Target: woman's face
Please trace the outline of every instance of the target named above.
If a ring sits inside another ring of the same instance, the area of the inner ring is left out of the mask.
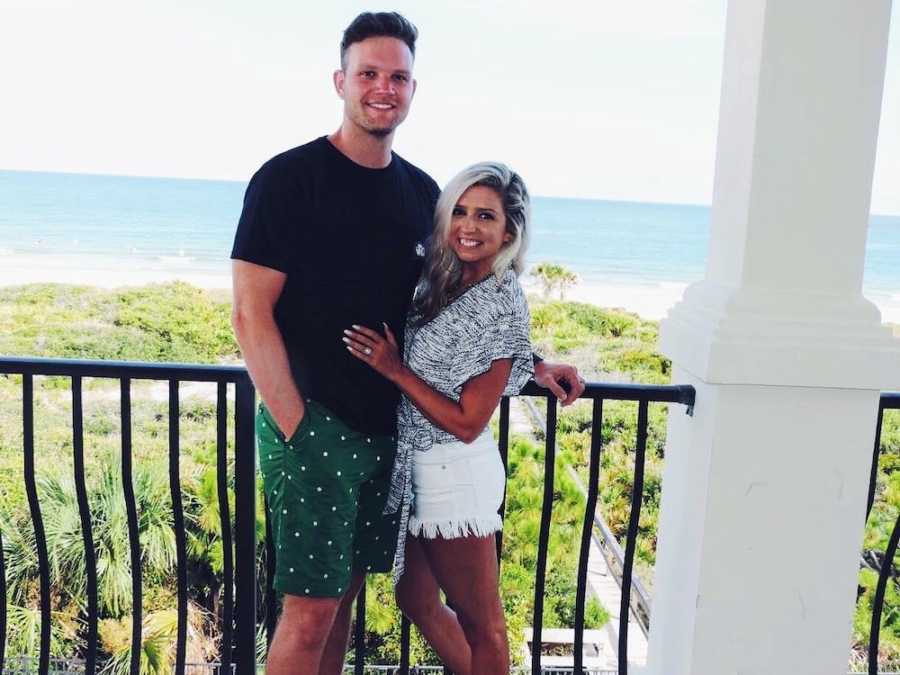
[[[485,186],[472,186],[464,192],[453,209],[449,234],[449,244],[465,268],[480,275],[488,273],[494,260],[504,244],[510,241],[513,236],[506,231],[506,217],[500,197],[493,189]]]

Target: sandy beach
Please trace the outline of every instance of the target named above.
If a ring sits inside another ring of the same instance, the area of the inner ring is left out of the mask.
[[[103,288],[135,286],[180,280],[205,289],[231,290],[231,277],[226,266],[220,271],[196,271],[189,259],[164,261],[155,266],[136,265],[134,260],[102,257],[29,255],[18,254],[13,256],[0,255],[0,287],[33,283],[58,283],[88,285]],[[642,284],[596,283],[582,281],[567,291],[564,298],[608,308],[621,308],[649,319],[658,320],[664,317],[672,306],[680,300],[687,284],[674,282],[650,282]],[[900,324],[900,293],[865,294],[881,311],[883,322]],[[527,293],[540,294],[541,290],[535,280],[526,274],[521,278]]]

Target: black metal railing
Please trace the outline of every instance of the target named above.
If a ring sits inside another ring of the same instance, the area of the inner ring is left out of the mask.
[[[880,631],[887,585],[893,574],[893,563],[900,539],[900,516],[898,516],[888,543],[881,565],[873,603],[868,654],[868,675],[878,675],[878,658]],[[886,409],[900,410],[900,391],[881,394],[878,408],[874,446],[866,513],[867,520],[874,504],[883,424]]]
[[[247,373],[240,367],[12,358],[0,358],[0,375],[21,374],[24,475],[28,504],[36,539],[40,586],[41,635],[38,659],[39,673],[47,673],[50,661],[51,598],[49,561],[35,473],[34,414],[34,377],[59,376],[71,378],[74,474],[87,571],[87,607],[83,618],[87,629],[82,671],[88,675],[96,673],[98,641],[97,567],[85,481],[83,400],[83,378],[109,378],[120,381],[121,463],[132,578],[131,674],[138,675],[140,662],[142,605],[141,562],[137,505],[132,485],[131,380],[159,380],[168,382],[169,477],[176,545],[177,616],[175,673],[184,675],[188,616],[187,560],[180,476],[179,389],[180,382],[217,382],[216,419],[217,495],[224,555],[222,633],[219,671],[248,675],[256,673],[257,586],[256,491],[256,457],[253,426],[256,393]],[[692,411],[695,393],[691,386],[658,386],[623,384],[589,384],[582,398],[592,400],[591,437],[587,492],[578,560],[575,620],[574,672],[583,673],[583,647],[588,558],[598,496],[604,400],[636,401],[638,413],[631,506],[622,569],[618,656],[620,675],[627,675],[628,629],[636,541],[641,508],[648,430],[648,412],[650,403],[677,403]],[[545,390],[530,382],[521,395],[546,398],[544,485],[535,572],[531,673],[541,673],[542,618],[553,501],[556,446],[557,400]],[[234,539],[229,512],[227,464],[229,384],[234,386]],[[362,674],[365,667],[365,585],[357,600],[354,673]],[[270,640],[275,627],[276,597],[270,586],[275,554],[267,545],[267,586],[263,600],[265,630]],[[7,625],[5,611],[7,601],[2,544],[0,540],[0,673],[3,669]],[[509,399],[501,400],[499,449],[506,466],[509,446]],[[410,623],[402,618],[400,673],[410,673]],[[498,554],[502,551],[502,535],[497,535]]]
[[[179,467],[179,384],[183,382],[217,382],[216,428],[217,492],[223,550],[223,581],[224,591],[220,672],[229,672],[232,662],[240,673],[255,673],[256,604],[255,461],[253,422],[255,392],[247,372],[241,367],[15,358],[0,358],[0,375],[22,375],[22,401],[24,481],[36,542],[39,576],[40,633],[38,671],[47,674],[50,665],[51,601],[49,560],[35,472],[34,383],[35,376],[58,376],[71,378],[74,479],[85,554],[87,608],[83,618],[86,630],[83,672],[92,675],[97,671],[98,619],[97,561],[86,489],[84,455],[83,378],[105,378],[119,381],[121,428],[121,472],[126,510],[132,581],[132,611],[130,673],[138,675],[140,664],[143,603],[137,505],[132,480],[131,386],[134,379],[168,381],[169,475],[176,545],[177,613],[175,674],[184,675],[188,617],[187,559]],[[227,476],[227,385],[235,387],[234,538],[229,511]],[[7,636],[6,605],[7,601],[2,544],[0,540],[0,673],[4,667],[4,647]]]

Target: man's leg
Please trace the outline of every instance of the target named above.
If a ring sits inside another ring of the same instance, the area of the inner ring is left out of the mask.
[[[318,675],[321,659],[336,615],[340,600],[336,598],[313,598],[284,595],[282,611],[267,657],[266,668],[266,675]]]
[[[319,675],[340,675],[343,669],[350,636],[353,603],[365,581],[365,572],[354,572],[348,590],[340,600],[336,614],[327,641],[318,671]]]
[[[406,539],[405,558],[405,569],[395,590],[398,605],[403,613],[414,623],[446,667],[457,675],[471,675],[471,650],[454,611],[445,605],[440,598],[440,590],[418,538],[410,535]]]

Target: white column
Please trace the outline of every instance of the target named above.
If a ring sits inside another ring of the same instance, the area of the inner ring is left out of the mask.
[[[662,350],[673,359],[676,382],[693,384],[698,390],[693,418],[674,412],[670,418],[647,673],[655,675],[844,675],[846,669],[878,395],[881,389],[900,387],[900,346],[881,323],[878,309],[861,295],[864,256],[891,5],[890,0],[733,0],[729,5],[708,269],[705,280],[690,287],[662,325]]]

